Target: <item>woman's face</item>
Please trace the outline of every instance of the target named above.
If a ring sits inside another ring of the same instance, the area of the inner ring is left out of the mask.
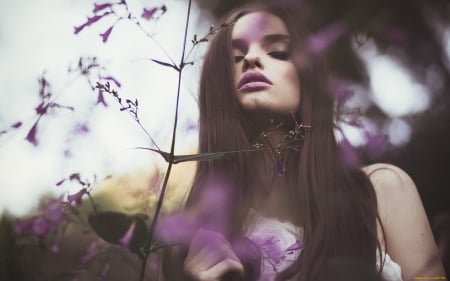
[[[300,101],[300,84],[296,68],[291,59],[289,34],[283,21],[278,17],[266,12],[253,12],[240,17],[233,27],[232,36],[232,43],[235,62],[235,75],[234,79],[239,103],[246,111],[267,111],[279,113],[289,113],[297,111]]]

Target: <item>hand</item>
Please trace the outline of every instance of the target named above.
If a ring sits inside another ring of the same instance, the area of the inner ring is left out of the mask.
[[[221,233],[210,231],[203,229],[199,229],[194,236],[192,240],[188,254],[184,263],[184,270],[187,276],[196,281],[219,281],[226,275],[228,280],[229,273],[233,273],[233,280],[242,280],[244,275],[244,269],[242,264],[233,250],[231,245]]]

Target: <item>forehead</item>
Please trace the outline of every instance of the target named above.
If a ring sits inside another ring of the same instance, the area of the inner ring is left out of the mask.
[[[271,34],[280,34],[289,35],[285,24],[279,17],[267,12],[253,12],[248,14],[247,14],[238,19],[234,25],[232,33],[232,39],[244,39],[248,41],[254,40],[258,40],[266,35]]]

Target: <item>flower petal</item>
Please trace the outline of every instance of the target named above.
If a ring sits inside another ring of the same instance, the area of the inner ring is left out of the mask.
[[[119,243],[122,247],[127,248],[129,245],[132,239],[134,231],[136,225],[136,221],[133,221],[132,223],[125,234],[124,235],[120,240]]]
[[[289,251],[293,251],[303,249],[303,247],[302,243],[298,240],[296,240],[296,242],[288,247],[285,251],[287,252]]]
[[[100,4],[94,3],[94,6],[93,13],[96,13],[102,10],[112,6],[114,4],[106,2],[108,3],[104,3]]]
[[[114,26],[115,25],[113,25],[109,27],[105,32],[100,34],[100,35],[102,38],[103,43],[106,43],[109,37]]]
[[[141,16],[143,18],[147,20],[150,20],[154,14],[158,9],[157,7],[154,7],[149,9],[145,8],[144,8],[142,13]]]

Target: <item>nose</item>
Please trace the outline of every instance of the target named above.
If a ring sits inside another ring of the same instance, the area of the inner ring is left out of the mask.
[[[243,65],[244,71],[249,70],[247,69],[258,68],[263,69],[263,65],[259,56],[250,54],[248,54],[244,57],[244,61]]]

